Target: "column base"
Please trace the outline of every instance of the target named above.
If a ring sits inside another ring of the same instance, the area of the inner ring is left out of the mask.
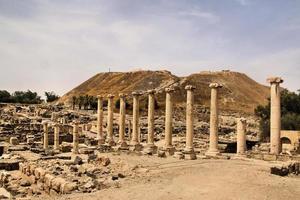
[[[134,145],[130,145],[129,150],[134,151],[142,151],[143,150],[143,146],[140,144],[136,144]]]
[[[185,155],[181,152],[175,152],[173,156],[175,158],[180,159],[184,159],[185,157]]]
[[[222,154],[218,151],[208,151],[204,154],[207,156],[213,157],[218,156],[219,156]]]
[[[129,150],[129,148],[128,144],[124,141],[122,142],[118,142],[117,149],[118,150],[122,150],[120,151],[125,150]]]
[[[113,140],[108,140],[107,143],[109,146],[116,146],[116,142]]]
[[[186,147],[184,150],[185,155],[186,154],[193,153],[194,152],[194,148],[192,147]]]
[[[168,147],[163,147],[163,149],[162,150],[166,152],[166,154],[170,156],[174,155],[175,151],[176,151],[175,147],[171,146],[166,146]]]
[[[143,153],[148,155],[152,155],[157,153],[158,147],[153,144],[147,144],[144,149],[143,152]]]
[[[197,158],[196,153],[195,153],[193,148],[188,148],[184,149],[184,153],[183,151],[186,160],[196,160]]]

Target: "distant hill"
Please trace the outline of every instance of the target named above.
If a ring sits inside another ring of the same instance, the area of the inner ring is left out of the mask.
[[[200,105],[209,106],[210,100],[210,88],[207,86],[212,82],[222,83],[224,86],[220,91],[220,108],[224,110],[241,111],[252,114],[255,107],[260,104],[266,104],[269,93],[269,87],[260,84],[250,78],[246,75],[242,73],[228,71],[214,72],[201,72],[185,77],[178,77],[167,71],[137,71],[135,72],[121,72],[99,73],[81,84],[61,97],[59,101],[61,102],[70,103],[73,96],[88,95],[96,96],[96,95],[101,94],[105,95],[111,93],[117,95],[120,93],[132,94],[130,93],[137,90],[146,91],[149,89],[156,89],[161,91],[170,85],[174,86],[178,89],[174,95],[175,101],[178,106],[184,105],[186,98],[186,92],[184,89],[185,85],[190,84],[196,86],[195,95],[195,103]],[[162,92],[157,95],[157,99],[160,104],[164,104],[164,93]],[[146,96],[144,98],[146,101]]]

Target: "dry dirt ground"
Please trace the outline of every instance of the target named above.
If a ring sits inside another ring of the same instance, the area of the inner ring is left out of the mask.
[[[257,199],[261,200],[266,199],[278,200],[287,199],[299,199],[300,195],[300,177],[293,176],[287,177],[281,177],[270,174],[270,167],[272,163],[264,161],[254,160],[216,160],[200,159],[192,161],[180,160],[171,157],[163,158],[132,155],[110,155],[112,162],[120,161],[130,163],[131,166],[138,165],[140,166],[138,175],[125,177],[113,187],[93,193],[63,195],[56,197],[40,197],[37,199],[49,200],[47,199],[74,200],[121,200],[150,200],[161,199],[166,200],[189,199],[193,199],[197,200],[202,199]]]

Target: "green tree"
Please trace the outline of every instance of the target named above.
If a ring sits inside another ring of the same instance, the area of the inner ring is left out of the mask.
[[[78,102],[78,100],[76,96],[73,96],[72,99],[72,109],[75,110],[75,107]]]
[[[46,100],[48,102],[52,102],[57,100],[58,98],[59,100],[59,96],[57,95],[52,91],[50,92],[45,92]]]
[[[288,91],[288,90],[284,89],[281,93],[281,115],[282,115],[281,119],[282,129],[285,130],[300,130],[300,93],[298,89],[298,93]],[[268,104],[264,106],[260,105],[255,109],[255,115],[259,117],[260,119],[260,127],[262,134],[262,136],[264,140],[270,136],[270,99],[268,99]]]
[[[86,96],[79,96],[78,103],[79,109],[82,109],[84,107],[85,97]]]
[[[29,90],[25,91],[27,92],[21,91],[15,91],[12,96],[12,102],[17,103],[21,103],[34,104],[38,104],[42,102],[41,97],[35,92],[33,92]]]
[[[5,90],[0,90],[0,102],[7,103],[11,102],[11,96],[9,92]]]

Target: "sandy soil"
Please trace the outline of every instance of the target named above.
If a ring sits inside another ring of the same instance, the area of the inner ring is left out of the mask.
[[[165,158],[165,159],[154,157],[126,155],[121,156],[112,156],[112,162],[120,160],[130,163],[131,166],[136,165],[142,165],[139,176],[129,176],[119,182],[118,186],[88,194],[73,194],[56,197],[40,197],[37,199],[82,200],[102,199],[113,200],[129,200],[150,200],[161,199],[166,200],[193,199],[197,200],[202,199],[260,199],[279,199],[299,199],[300,193],[300,177],[290,176],[292,177],[281,177],[270,174],[269,169],[271,162],[252,160],[197,160],[193,161],[179,160],[172,158]]]

